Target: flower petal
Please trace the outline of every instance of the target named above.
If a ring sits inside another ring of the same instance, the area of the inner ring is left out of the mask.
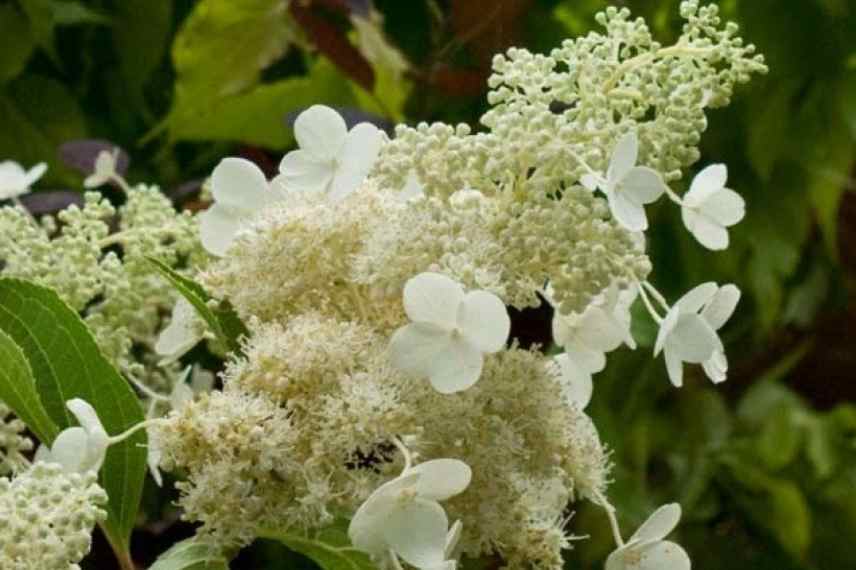
[[[99,430],[104,431],[102,424],[94,408],[89,403],[82,399],[78,398],[67,400],[66,406],[76,418],[81,426],[89,433]]]
[[[621,180],[635,165],[638,157],[638,139],[635,132],[631,132],[622,136],[617,142],[612,154],[607,174],[607,178],[611,184]]]
[[[680,504],[676,503],[670,503],[660,507],[653,513],[648,518],[637,530],[632,536],[628,542],[638,541],[643,542],[658,541],[662,540],[672,532],[676,527],[680,520],[682,512]]]
[[[286,154],[280,163],[279,168],[280,174],[277,178],[277,184],[282,186],[286,192],[294,191],[303,192],[327,192],[333,179],[334,173],[332,160],[324,161],[314,158],[304,150],[295,150]]]
[[[248,218],[231,207],[215,203],[199,215],[200,231],[200,240],[206,251],[216,256],[224,256],[234,241],[236,235]]]
[[[584,409],[590,402],[593,392],[593,385],[591,375],[578,365],[570,358],[565,354],[554,357],[560,367],[561,373],[562,391],[564,395],[568,400],[577,404],[580,409]]]
[[[30,187],[44,175],[48,168],[46,163],[42,162],[35,165],[27,171],[24,177],[24,183],[25,187]]]
[[[446,538],[446,543],[444,551],[445,557],[452,558],[461,536],[462,530],[462,523],[460,520],[456,520],[447,533]],[[454,570],[454,566],[450,569]]]
[[[741,195],[731,189],[725,188],[714,194],[701,204],[701,210],[703,214],[719,224],[726,227],[734,225],[741,221],[745,215],[745,201]]]
[[[338,156],[344,144],[347,133],[347,126],[341,115],[332,108],[322,105],[314,105],[299,114],[294,123],[294,135],[301,149],[306,152],[308,156],[317,161],[324,161],[331,160]]]
[[[723,348],[720,339],[707,322],[697,315],[693,314],[682,314],[674,330],[666,343],[671,349],[676,357],[685,362],[694,363],[700,363],[710,358],[715,350]]]
[[[611,553],[608,557],[605,566],[605,570],[631,570],[632,568],[627,562],[627,557],[634,545],[625,544],[627,545],[618,548]]]
[[[60,464],[67,473],[81,473],[85,471],[85,465],[87,461],[89,438],[85,429],[81,427],[75,426],[64,430],[56,437],[51,447],[48,457],[48,461]]]
[[[629,567],[635,570],[691,570],[691,562],[687,554],[681,546],[675,543],[668,541],[659,541],[652,544],[640,547],[638,551],[640,556],[638,564]]]
[[[583,314],[579,326],[585,335],[584,339],[586,344],[593,349],[603,352],[609,352],[619,347],[626,338],[628,333],[627,328],[622,326],[616,318],[601,307],[589,307]]]
[[[605,354],[599,350],[593,349],[580,342],[580,337],[582,333],[578,333],[575,337],[573,341],[563,346],[569,358],[575,362],[575,364],[588,373],[594,373],[602,371],[606,364]]]
[[[272,198],[267,180],[263,172],[253,163],[241,158],[230,157],[222,159],[212,173],[211,180],[212,194],[216,203],[231,207],[244,212],[252,212],[263,208]]]
[[[167,327],[163,329],[156,342],[154,348],[156,353],[173,361],[182,356],[196,345],[202,338],[195,308],[182,296],[177,301],[173,309],[171,321]]]
[[[442,394],[450,394],[468,389],[477,382],[480,377],[483,365],[483,355],[475,346],[464,340],[452,341],[439,360],[433,364],[429,375],[429,379],[433,387]]]
[[[693,313],[698,311],[712,299],[718,290],[718,285],[714,282],[706,282],[695,287],[682,296],[676,303],[676,305],[682,313]]]
[[[349,523],[348,534],[354,547],[369,554],[377,554],[385,552],[388,547],[383,532],[383,528],[386,523],[386,518],[390,510],[394,508],[401,491],[414,485],[419,478],[419,474],[410,473],[398,477],[378,487],[357,510]]]
[[[398,502],[385,519],[382,530],[384,539],[397,554],[409,564],[417,567],[438,566],[445,561],[445,549],[448,520],[445,512],[438,502],[416,498],[402,503]]]
[[[625,193],[633,202],[641,204],[647,204],[655,201],[660,198],[665,191],[665,185],[659,173],[651,168],[645,167],[633,167],[619,183],[621,192]]]
[[[683,364],[680,358],[675,353],[673,349],[667,344],[664,350],[664,357],[666,364],[668,376],[670,381],[674,386],[679,388],[682,386],[683,374]]]
[[[659,327],[658,333],[655,344],[654,353],[655,358],[662,351],[669,337],[677,324],[680,314],[680,308],[676,305],[669,310]]]
[[[603,185],[603,181],[601,176],[597,174],[593,173],[588,173],[583,175],[580,179],[580,184],[587,189],[593,192]]]
[[[436,273],[424,272],[408,280],[404,287],[403,300],[405,312],[413,322],[431,323],[450,331],[457,326],[459,308],[465,297],[463,288],[459,283],[444,275]]]
[[[502,301],[495,295],[486,291],[472,291],[465,295],[459,307],[457,318],[457,324],[466,339],[484,353],[495,353],[504,347],[510,333],[511,322],[506,308]]]
[[[469,466],[462,461],[455,459],[443,458],[423,462],[410,469],[408,473],[418,473],[420,476],[414,487],[418,496],[422,498],[437,501],[443,501],[466,490],[472,478],[472,472]]]
[[[607,195],[609,206],[613,217],[626,229],[630,231],[642,231],[647,229],[648,225],[646,214],[643,206],[633,200],[618,188]]]
[[[694,208],[699,206],[715,193],[723,189],[727,180],[727,167],[723,164],[714,164],[705,168],[696,175],[691,183],[689,191],[684,195],[683,200],[688,207]]]
[[[383,133],[376,127],[368,123],[360,123],[348,132],[339,160],[339,172],[337,172],[330,190],[331,198],[336,199],[342,199],[357,189],[374,166],[383,143]]]
[[[701,245],[713,251],[721,251],[727,249],[729,245],[729,237],[728,232],[723,226],[704,214],[686,208],[682,208],[682,217],[685,225]]]
[[[714,330],[718,330],[726,323],[733,313],[741,297],[741,291],[735,284],[727,284],[719,288],[702,312],[701,315]]]
[[[393,335],[390,341],[390,359],[393,366],[398,369],[420,378],[429,378],[439,359],[446,358],[446,354],[452,341],[450,332],[430,323],[412,323],[398,329]]]
[[[708,377],[715,385],[725,381],[727,378],[728,363],[725,353],[720,351],[715,351],[711,358],[702,363],[703,370]]]

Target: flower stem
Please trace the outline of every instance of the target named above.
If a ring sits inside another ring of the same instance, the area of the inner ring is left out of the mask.
[[[622,537],[617,519],[615,515],[615,509],[603,495],[600,491],[594,490],[593,492],[596,499],[597,499],[596,503],[603,508],[607,515],[615,542],[617,547],[621,548],[625,544]]]

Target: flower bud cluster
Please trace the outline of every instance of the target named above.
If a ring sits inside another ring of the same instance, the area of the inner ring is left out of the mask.
[[[25,434],[26,426],[20,419],[14,416],[8,406],[0,400],[0,476],[17,472],[28,464],[24,454],[33,450],[33,441]]]

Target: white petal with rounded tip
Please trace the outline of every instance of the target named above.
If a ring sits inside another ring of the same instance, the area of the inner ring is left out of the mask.
[[[690,560],[687,554],[681,546],[675,543],[668,541],[659,541],[648,546],[640,547],[638,551],[640,555],[639,563],[628,567],[633,570],[690,570],[691,566]]]
[[[269,184],[263,172],[254,163],[241,158],[230,157],[222,159],[212,172],[211,181],[212,195],[217,203],[246,212],[256,211],[264,207],[272,197],[269,192]]]
[[[579,342],[575,341],[564,346],[567,356],[576,363],[575,364],[588,373],[594,373],[602,371],[605,367],[606,361],[605,354],[601,351],[593,349]]]
[[[647,167],[633,167],[625,176],[619,184],[622,192],[630,198],[633,202],[641,204],[647,204],[655,201],[660,198],[665,191],[665,185],[659,173],[652,169]]]
[[[341,115],[332,108],[322,105],[314,105],[299,114],[294,123],[294,135],[301,149],[305,151],[314,158],[322,160],[329,160],[335,158],[341,150],[347,134],[347,126]]]
[[[25,187],[29,187],[37,181],[44,175],[47,170],[47,163],[42,162],[35,165],[27,171],[24,177],[24,183]]]
[[[170,394],[169,398],[171,409],[177,409],[181,407],[192,400],[194,396],[194,393],[191,387],[183,382],[177,382]]]
[[[460,520],[456,520],[449,530],[446,536],[446,543],[444,551],[445,558],[451,558],[460,539],[462,531],[462,523]]]
[[[682,386],[683,372],[683,365],[681,360],[674,352],[670,345],[667,344],[664,350],[664,357],[666,364],[668,376],[671,383],[678,388]]]
[[[215,203],[199,215],[200,231],[200,240],[206,251],[216,256],[224,256],[234,241],[236,235],[243,225],[246,218],[230,207]]]
[[[448,277],[439,273],[424,272],[408,280],[404,288],[403,299],[405,312],[412,321],[419,322],[432,323],[444,328],[451,330],[457,326],[457,321],[459,308],[465,297],[464,291],[461,285]]]
[[[566,355],[558,355],[555,358],[559,365],[561,372],[562,392],[568,400],[577,404],[580,409],[585,409],[590,402],[593,392],[593,386],[591,374],[585,371]]]
[[[377,554],[387,551],[387,546],[382,530],[385,523],[389,510],[395,507],[399,495],[403,490],[413,486],[420,477],[418,473],[410,473],[398,477],[385,483],[375,490],[358,509],[349,523],[348,535],[354,547],[369,554]]]
[[[706,282],[695,287],[682,296],[675,304],[680,308],[681,312],[689,313],[698,311],[711,300],[718,290],[717,284],[713,282]]]
[[[85,428],[75,426],[75,427],[68,428],[59,433],[52,444],[49,456],[49,461],[60,464],[67,473],[83,473],[86,469],[88,456],[89,452],[88,448],[89,438]]]
[[[628,542],[640,541],[644,542],[657,541],[664,539],[667,536],[676,528],[680,520],[682,512],[680,504],[676,503],[670,503],[660,507],[653,513],[648,518],[637,530],[632,536]]]
[[[683,198],[684,203],[689,207],[698,207],[715,193],[723,189],[727,180],[727,167],[723,164],[714,164],[705,168],[695,176],[690,186],[690,189]]]
[[[172,360],[178,359],[192,348],[201,340],[202,336],[197,326],[195,308],[182,296],[174,306],[170,323],[159,335],[154,347],[156,353]]]
[[[286,191],[309,192],[327,192],[333,180],[334,172],[332,160],[324,161],[315,158],[304,150],[295,150],[286,154],[281,161],[279,166],[280,174],[277,178],[277,184],[282,186]]]
[[[627,553],[632,547],[632,545],[626,545],[616,549],[609,555],[605,564],[605,570],[630,570],[632,567],[627,564],[626,559]]]
[[[599,188],[603,183],[602,178],[598,175],[591,173],[583,175],[580,179],[580,184],[589,190],[593,192]]]
[[[718,336],[708,324],[699,316],[695,314],[685,314],[680,316],[678,322],[668,340],[667,344],[672,350],[676,357],[685,362],[694,363],[700,363],[710,358],[717,349],[722,350],[722,345]]]
[[[585,337],[586,344],[596,350],[603,352],[609,352],[619,347],[626,337],[627,331],[615,318],[602,308],[598,307],[591,307],[584,312],[579,326]]]
[[[465,295],[459,307],[457,318],[457,323],[464,336],[482,352],[491,353],[497,352],[504,347],[510,332],[511,322],[506,308],[502,301],[494,294],[484,291],[472,291]]]
[[[735,284],[726,284],[718,289],[716,293],[701,313],[702,316],[714,330],[720,329],[729,319],[732,315],[741,297],[741,291]]]
[[[162,487],[163,483],[163,479],[159,468],[162,456],[162,452],[155,439],[149,437],[147,444],[147,467],[153,479],[158,487]]]
[[[469,466],[461,460],[444,458],[427,461],[417,465],[408,471],[408,473],[418,473],[420,476],[414,487],[418,496],[422,498],[437,501],[443,501],[466,490],[472,478],[472,472]]]
[[[728,365],[726,355],[720,351],[715,351],[711,358],[702,363],[703,370],[710,380],[715,384],[723,382],[727,379],[727,375]]]
[[[729,236],[727,231],[722,225],[717,223],[702,213],[692,210],[686,208],[682,208],[682,216],[684,223],[687,228],[701,245],[713,251],[721,251],[727,249],[729,245]]]
[[[702,213],[717,223],[723,226],[731,226],[736,224],[742,220],[745,215],[745,200],[736,192],[728,188],[724,188],[707,199],[701,206]]]
[[[635,166],[638,156],[638,140],[636,134],[631,132],[622,136],[616,144],[611,157],[607,175],[609,182],[613,183],[621,179]]]
[[[483,367],[483,355],[476,347],[466,341],[460,340],[450,342],[449,347],[443,351],[441,358],[432,364],[429,373],[429,380],[434,388],[442,394],[450,394],[468,389],[478,381]]]
[[[623,193],[619,188],[607,195],[608,203],[613,217],[626,229],[630,231],[643,231],[647,229],[648,225],[646,214],[642,205],[634,201],[628,196]]]
[[[104,430],[101,422],[94,408],[89,403],[82,399],[78,398],[67,400],[66,406],[76,418],[81,426],[88,432],[93,432],[97,430]]]
[[[370,123],[359,123],[347,133],[342,151],[342,166],[347,169],[360,170],[365,176],[372,169],[377,159],[384,141],[384,135],[382,131]]]
[[[654,356],[657,356],[663,349],[669,337],[677,324],[680,314],[680,308],[676,305],[671,308],[663,320],[660,325],[655,343],[654,352]]]
[[[417,567],[437,566],[443,563],[448,525],[448,520],[444,510],[439,504],[433,501],[416,498],[405,503],[398,503],[388,514],[384,522],[382,530],[384,538],[390,547],[407,563]]]
[[[448,357],[444,352],[449,350],[452,340],[450,332],[438,326],[427,323],[412,323],[398,329],[393,335],[390,341],[390,359],[393,366],[398,369],[420,378],[429,378],[439,360]]]

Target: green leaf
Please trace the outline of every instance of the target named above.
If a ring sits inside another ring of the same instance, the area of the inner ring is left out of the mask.
[[[0,360],[3,364],[0,368],[0,400],[7,404],[15,413],[41,441],[52,441],[59,431],[56,425],[47,413],[39,397],[31,369],[25,355],[15,341],[0,329]]]
[[[0,85],[15,77],[23,70],[35,47],[34,42],[27,19],[11,4],[2,4],[0,8],[0,35],[4,40],[4,46],[0,53]]]
[[[243,93],[219,98],[207,104],[199,103],[186,107],[176,106],[168,119],[171,136],[177,140],[211,141],[237,141],[281,150],[293,139],[285,123],[285,118],[288,113],[301,110],[319,102],[344,105],[353,101],[347,82],[327,60],[319,58],[312,67],[308,76],[285,79],[273,83],[260,85]]]
[[[161,555],[148,570],[229,570],[228,562],[222,553],[206,544],[200,543],[191,538],[177,543]]]
[[[48,414],[61,430],[74,424],[65,404],[67,400],[78,397],[87,401],[95,408],[107,432],[116,435],[143,421],[144,417],[137,397],[127,383],[103,355],[90,332],[78,314],[70,308],[51,290],[28,282],[15,279],[1,279],[0,284],[0,326],[21,348],[29,361],[40,397]],[[124,441],[109,448],[101,475],[101,484],[109,496],[107,508],[108,516],[103,526],[110,541],[118,552],[127,552],[129,538],[136,519],[146,467],[145,434],[139,432]]]
[[[320,566],[321,570],[377,570],[366,554],[353,549],[347,536],[346,523],[342,522],[323,530],[313,537],[308,537],[276,531],[261,531],[260,537],[278,541],[290,549],[307,557]]]
[[[110,18],[78,2],[68,1],[52,2],[53,19],[55,24],[59,26],[84,24],[107,25],[111,24]]]
[[[190,279],[179,274],[162,261],[149,257],[149,262],[175,287],[178,292],[190,302],[212,331],[224,351],[240,353],[240,338],[249,335],[246,327],[234,310],[226,301],[222,302],[216,307],[210,307],[212,299],[202,286]]]
[[[781,405],[774,410],[763,425],[760,433],[755,442],[755,446],[758,458],[769,471],[778,471],[793,462],[799,452],[802,441],[802,430],[800,424],[800,411],[787,405]]]

